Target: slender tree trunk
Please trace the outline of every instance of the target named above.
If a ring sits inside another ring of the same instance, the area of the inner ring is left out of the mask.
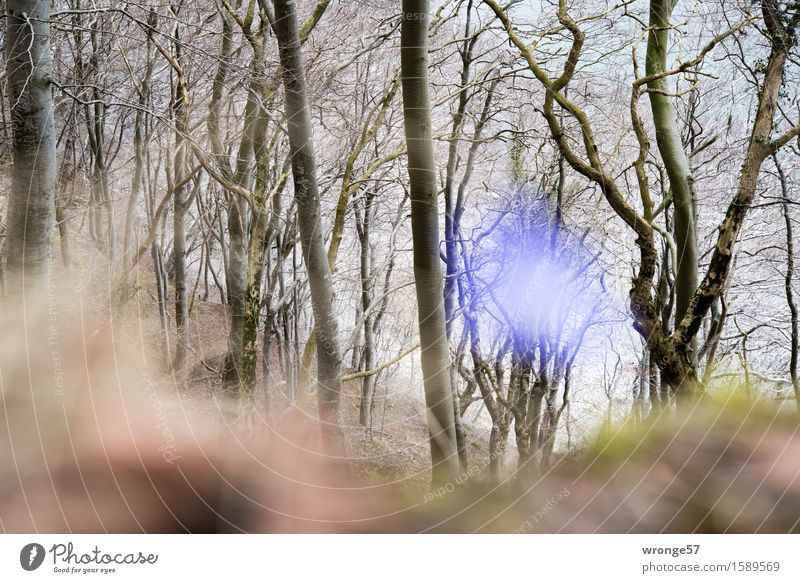
[[[227,229],[229,244],[223,251],[226,292],[231,311],[230,327],[228,333],[228,350],[223,368],[223,377],[228,390],[239,389],[243,338],[244,298],[247,276],[247,245],[245,239],[244,213],[246,209],[235,192],[227,192]],[[228,71],[233,52],[231,18],[225,7],[220,12],[222,23],[219,63],[212,85],[207,124],[209,139],[215,160],[219,167],[231,170],[220,127],[220,117]],[[254,130],[257,107],[253,90],[254,81],[249,88],[244,114],[244,126],[237,153],[234,181],[248,189],[250,185]],[[258,63],[258,55],[255,56],[254,65]]]
[[[680,322],[688,310],[689,304],[698,286],[698,252],[695,226],[693,180],[688,157],[684,149],[677,123],[677,114],[670,96],[666,94],[668,90],[666,79],[660,78],[648,83],[648,94],[652,112],[658,148],[668,175],[674,208],[674,237],[677,250],[677,264],[675,268],[675,321]],[[670,17],[677,0],[650,0],[650,30],[648,38],[646,61],[646,74],[651,76],[667,70],[667,55],[669,48]],[[691,345],[691,358],[695,359],[693,338]]]
[[[66,138],[62,160],[58,173],[55,198],[55,216],[58,229],[63,264],[68,268],[71,266],[71,258],[69,246],[69,235],[67,214],[65,208],[69,200],[67,189],[68,185],[72,185],[75,179],[75,167],[71,160],[74,156],[75,148],[75,136],[71,134]],[[71,119],[74,124],[74,112]]]
[[[299,231],[303,255],[307,270],[316,329],[318,373],[318,405],[322,428],[324,447],[335,453],[341,453],[344,446],[339,407],[341,388],[341,360],[338,335],[338,325],[333,304],[334,298],[331,274],[327,260],[320,215],[320,203],[316,172],[316,164],[304,66],[302,57],[295,4],[292,0],[275,0],[275,32],[278,42],[284,81],[286,118],[288,127]]]
[[[541,469],[546,470],[551,467],[553,454],[558,427],[564,412],[569,410],[572,373],[574,358],[573,356],[573,360],[566,363],[563,378],[563,384],[562,403],[558,409],[553,408],[549,422],[541,458]]]
[[[553,450],[558,423],[557,416],[556,398],[558,394],[558,387],[559,383],[555,381],[551,381],[550,386],[545,389],[544,394],[544,405],[541,416],[539,435],[539,447],[542,451],[541,460],[541,466],[545,467],[547,459]]]
[[[163,353],[165,356],[165,363],[168,367],[172,365],[169,326],[168,303],[168,287],[166,270],[164,267],[163,256],[159,242],[154,240],[151,246],[151,256],[153,261],[155,274],[159,315],[159,320],[162,332],[162,339]]]
[[[492,430],[490,436],[490,475],[495,482],[499,482],[510,429],[511,413],[505,404],[510,403],[513,408],[516,403],[517,387],[517,379],[516,368],[513,368],[506,395],[507,401],[503,404],[497,399],[498,389],[502,387],[503,379],[501,363],[504,354],[498,354],[496,361],[494,380],[485,371],[484,367],[488,368],[482,354],[480,331],[478,325],[478,321],[463,293],[458,296],[464,313],[464,317],[469,338],[473,369],[473,383],[478,387],[485,406],[492,421]],[[464,255],[466,278],[474,291],[474,283],[465,254]],[[459,404],[460,412],[464,411]]]
[[[228,280],[232,312],[229,336],[229,351],[227,356],[224,376],[230,387],[238,382],[245,393],[250,393],[254,386],[256,362],[255,336],[258,324],[258,314],[253,314],[254,305],[260,310],[260,275],[263,268],[264,240],[270,237],[264,209],[251,209],[256,216],[250,217],[250,210],[243,200],[231,194],[229,207],[230,269]],[[253,50],[253,69],[245,111],[245,122],[236,165],[236,182],[248,190],[255,181],[256,191],[265,187],[266,180],[262,170],[266,167],[269,148],[265,147],[265,136],[268,119],[268,102],[275,89],[274,85],[266,81],[263,56],[267,29],[265,25],[267,21],[275,22],[275,16],[268,0],[259,0],[261,24],[257,32],[252,29],[252,19],[246,23],[235,17]],[[218,159],[223,158],[223,150],[219,132],[217,104],[220,100],[222,87],[227,73],[227,63],[221,62],[215,79],[210,110],[209,128],[214,135],[212,142]],[[327,9],[331,0],[319,0],[308,19],[298,31],[298,41],[301,46]],[[231,32],[230,16],[223,13],[223,35]],[[225,59],[231,56],[231,44],[223,40],[221,54]],[[248,19],[252,18],[254,5],[251,1]],[[253,283],[255,275],[259,276],[258,283]],[[259,172],[263,179],[259,186]],[[260,198],[257,191],[252,198]],[[254,162],[255,178],[252,168]]]
[[[231,308],[231,323],[229,333],[229,350],[224,373],[225,379],[230,387],[238,386],[240,381],[245,304],[245,288],[247,287],[248,253],[248,244],[246,236],[247,208],[244,202],[234,193],[230,193],[228,204],[228,219],[227,223],[229,240],[226,279],[228,297]],[[252,184],[252,175],[251,166],[254,136],[258,117],[255,87],[251,87],[245,109],[245,125],[236,163],[236,182],[249,189]]]
[[[354,370],[363,370],[362,366],[363,356],[363,327],[358,324],[362,322],[362,310],[363,302],[356,304],[356,309],[354,313],[354,326],[356,336],[354,336],[351,356],[350,367]]]
[[[275,382],[271,359],[272,347],[271,342],[273,331],[277,329],[276,311],[273,306],[274,291],[279,280],[278,272],[282,270],[282,259],[278,226],[278,218],[281,213],[281,190],[278,190],[273,198],[271,208],[270,229],[274,235],[266,242],[265,263],[265,268],[268,274],[264,300],[265,311],[264,330],[262,341],[262,388],[264,395],[264,413],[267,420],[271,420],[275,411],[276,396],[275,389]],[[274,243],[276,250],[276,257],[275,266],[272,265],[271,249]]]
[[[373,209],[372,204],[374,196],[373,192],[365,192],[363,219],[357,215],[357,228],[360,245],[361,312],[363,316],[363,366],[361,370],[370,371],[375,368],[374,319],[370,309],[373,299],[371,237],[371,228]],[[362,396],[360,404],[359,421],[365,427],[368,438],[372,440],[373,432],[373,409],[375,385],[375,375],[367,375],[362,380]]]
[[[800,410],[800,383],[798,379],[798,346],[799,342],[798,317],[798,309],[794,297],[793,285],[794,275],[794,248],[792,218],[790,213],[788,183],[784,172],[778,160],[777,155],[772,155],[779,176],[782,194],[782,212],[785,224],[787,258],[785,280],[785,295],[790,314],[791,339],[789,373],[798,410]]]
[[[35,0],[7,0],[6,30],[7,86],[13,136],[12,140],[12,181],[7,223],[8,236],[6,262],[13,289],[29,289],[37,285],[46,272],[50,258],[50,242],[53,224],[56,169],[56,147],[52,90],[49,82],[52,69],[52,61],[49,38],[50,2]]]
[[[173,173],[175,185],[173,223],[173,272],[175,288],[175,314],[176,340],[174,368],[180,373],[184,367],[187,353],[188,295],[186,265],[186,238],[185,227],[188,199],[188,186],[185,182],[187,171],[188,144],[184,141],[189,131],[189,96],[186,79],[183,69],[175,70],[176,76],[175,93],[172,105],[176,128],[175,138],[176,142]],[[182,48],[179,28],[176,23],[174,35],[174,52],[176,63],[182,65]],[[174,9],[177,23],[177,8]]]
[[[458,103],[454,113],[447,158],[444,193],[445,209],[445,253],[446,273],[444,287],[444,305],[448,343],[453,343],[453,325],[455,317],[456,291],[459,263],[457,248],[457,234],[460,228],[459,221],[460,216],[456,207],[461,200],[456,200],[455,191],[455,175],[458,164],[458,145],[463,132],[464,119],[470,95],[468,89],[473,58],[472,50],[479,35],[471,35],[472,0],[467,5],[464,41],[459,49],[462,65],[460,81],[458,88]],[[450,375],[454,406],[454,426],[461,469],[465,471],[468,465],[465,433],[458,403],[458,374],[454,361],[450,369]],[[472,167],[468,167],[464,172],[469,173]]]
[[[503,461],[507,447],[510,428],[508,424],[493,424],[490,432],[489,449],[490,477],[494,483],[499,483],[501,478],[501,472],[503,465]]]
[[[245,294],[244,319],[242,333],[242,390],[251,395],[255,389],[257,364],[257,344],[261,310],[261,289],[265,256],[272,243],[277,227],[277,215],[268,208],[269,201],[266,190],[267,174],[267,145],[262,143],[258,148],[256,158],[258,162],[256,184],[254,191],[255,208],[253,214],[249,239],[247,282]],[[281,173],[271,195],[277,196],[286,181],[286,175]],[[266,133],[266,118],[262,130]],[[288,159],[283,169],[288,171]]]
[[[428,79],[428,34],[429,0],[403,0],[401,31],[401,62],[404,115],[410,185],[414,272],[418,307],[422,364],[432,458],[432,475],[434,484],[444,483],[456,476],[459,470],[454,422],[452,387],[449,371],[450,358],[443,301],[443,278],[439,252],[439,220]]]
[[[136,111],[133,133],[134,169],[127,209],[123,245],[123,300],[127,299],[131,275],[129,271],[132,261],[132,248],[134,240],[134,231],[136,220],[136,210],[143,185],[147,145],[149,141],[147,135],[147,116],[145,112],[149,101],[149,95],[154,63],[152,51],[152,42],[148,34],[147,42],[145,74],[138,89],[140,109]],[[151,26],[155,26],[155,12],[151,12],[148,22]]]
[[[649,377],[648,385],[650,401],[650,414],[654,414],[664,409],[669,403],[668,387],[660,382],[659,370],[657,364],[648,351],[648,368],[647,373]]]
[[[547,390],[539,381],[535,381],[531,389],[531,394],[527,418],[528,428],[527,432],[530,437],[530,448],[529,452],[532,457],[538,451],[541,445],[541,432],[543,413],[543,405],[545,394]]]
[[[532,455],[530,425],[528,421],[532,397],[530,387],[530,373],[525,370],[525,366],[520,362],[519,357],[515,356],[512,361],[512,369],[510,382],[514,383],[513,387],[514,399],[512,406],[514,418],[514,427],[518,453],[518,469],[524,472]]]
[[[257,341],[261,303],[261,289],[263,274],[264,257],[268,223],[267,194],[268,169],[266,149],[267,118],[259,113],[255,118],[255,124],[252,130],[254,136],[253,147],[256,165],[254,186],[252,190],[254,206],[252,209],[249,232],[244,239],[247,244],[246,257],[245,283],[240,314],[234,314],[234,319],[242,320],[236,327],[238,331],[238,368],[240,380],[240,394],[244,400],[251,401],[255,391],[257,364]]]

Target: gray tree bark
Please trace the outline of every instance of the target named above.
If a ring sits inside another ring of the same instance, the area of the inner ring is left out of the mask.
[[[463,197],[455,197],[455,175],[459,160],[458,144],[463,134],[464,120],[469,99],[468,87],[471,81],[471,67],[473,59],[473,49],[480,33],[472,34],[471,27],[472,0],[467,5],[464,41],[459,50],[462,66],[457,107],[454,113],[447,160],[444,190],[445,212],[445,251],[446,273],[444,288],[444,304],[448,342],[453,343],[453,325],[455,318],[456,292],[459,264],[457,241],[460,225],[460,214],[463,207]],[[450,371],[452,391],[454,403],[454,420],[457,446],[462,470],[466,470],[468,465],[465,433],[458,400],[458,374],[456,365],[452,363]],[[469,174],[473,168],[468,166],[465,171],[465,175]]]
[[[373,298],[371,236],[371,224],[374,211],[372,205],[374,197],[374,192],[367,191],[364,197],[363,219],[356,208],[357,230],[360,246],[361,309],[359,310],[363,315],[363,370],[370,371],[375,368],[375,339],[374,318],[370,311]],[[373,374],[363,377],[359,421],[365,428],[369,439],[373,438],[373,415],[375,384],[375,378]]]
[[[133,132],[134,169],[127,209],[123,245],[123,275],[124,281],[122,297],[126,300],[129,292],[130,278],[132,274],[128,272],[133,267],[132,254],[132,247],[134,243],[134,231],[136,220],[136,210],[144,183],[147,147],[149,142],[147,134],[147,125],[148,117],[145,112],[150,98],[150,90],[154,66],[154,58],[152,42],[148,34],[147,39],[145,73],[137,89],[139,109],[136,113]],[[156,22],[155,12],[151,12],[147,23],[154,27]]]
[[[674,209],[674,237],[677,249],[677,263],[675,267],[675,322],[681,322],[698,285],[698,252],[694,211],[693,179],[688,156],[685,151],[678,128],[676,111],[669,95],[666,79],[662,77],[648,83],[648,94],[654,121],[657,145],[669,179]],[[669,38],[670,18],[677,0],[650,0],[650,30],[648,38],[646,61],[646,72],[647,76],[660,74],[667,69],[667,57]],[[694,338],[691,349],[694,354]]]
[[[231,325],[229,335],[229,350],[224,373],[226,382],[231,386],[238,386],[240,380],[243,338],[245,303],[245,289],[247,285],[248,250],[247,229],[248,210],[245,202],[235,193],[230,193],[228,207],[228,220],[227,224],[229,237],[228,258],[228,266],[226,270],[226,278],[228,301],[231,307]],[[254,131],[258,124],[256,88],[251,86],[248,96],[245,112],[245,125],[236,163],[235,182],[250,190],[253,183],[252,160],[253,153]]]
[[[404,0],[402,6],[401,43],[401,68],[405,132],[407,144],[411,202],[414,271],[418,308],[423,373],[432,459],[432,477],[434,485],[444,483],[456,476],[459,469],[454,422],[449,346],[447,338],[443,294],[443,277],[440,261],[440,244],[439,219],[428,78],[428,36],[429,2],[425,0]]]
[[[299,231],[304,261],[307,269],[316,329],[318,373],[318,405],[323,437],[323,445],[329,452],[340,453],[344,446],[339,408],[341,388],[341,359],[338,335],[338,326],[333,305],[334,298],[331,274],[327,260],[320,215],[320,205],[311,121],[308,104],[306,80],[302,56],[295,3],[291,0],[275,0],[275,19],[274,30],[278,41],[285,91],[285,113],[288,129]]]
[[[174,31],[174,53],[176,80],[172,108],[176,127],[173,178],[175,185],[173,223],[173,250],[174,260],[173,271],[175,287],[175,310],[176,340],[174,369],[180,373],[184,367],[187,353],[188,293],[186,267],[186,237],[185,226],[188,203],[188,186],[185,180],[187,172],[188,145],[185,138],[189,132],[189,96],[186,78],[182,64],[182,48],[177,16],[179,8],[173,6],[172,10],[176,18],[176,25]]]
[[[37,284],[45,273],[50,259],[50,241],[53,228],[55,180],[56,176],[56,148],[52,90],[50,84],[52,65],[49,36],[50,2],[35,0],[8,0],[7,5],[6,30],[7,85],[13,135],[12,142],[12,186],[8,211],[7,269],[12,279],[10,289],[29,289]]]

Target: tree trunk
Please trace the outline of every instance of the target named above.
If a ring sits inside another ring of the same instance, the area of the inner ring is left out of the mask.
[[[674,209],[674,237],[677,250],[677,263],[675,267],[675,322],[680,322],[686,313],[698,283],[698,252],[695,226],[693,182],[688,156],[685,151],[677,124],[677,114],[670,96],[666,94],[668,89],[666,79],[660,78],[648,83],[648,94],[654,121],[657,145],[669,179]],[[646,72],[648,76],[661,73],[667,69],[667,59],[671,13],[677,0],[650,0],[650,30],[648,38],[646,61]],[[694,339],[692,339],[690,357],[694,360]]]
[[[279,176],[272,192],[268,194],[266,190],[268,175],[268,146],[260,139],[256,153],[257,167],[254,194],[255,209],[254,207],[249,238],[247,281],[245,292],[244,319],[242,333],[242,350],[241,367],[242,389],[247,395],[252,396],[256,383],[258,330],[260,322],[261,306],[261,289],[265,256],[274,239],[277,228],[277,214],[268,208],[270,196],[279,197],[279,193],[283,188],[287,177],[284,172]],[[260,126],[260,132],[266,133],[266,118]],[[283,171],[288,170],[288,158],[284,165]]]
[[[471,27],[472,0],[467,5],[464,39],[459,49],[462,65],[460,81],[458,88],[458,103],[455,111],[449,141],[444,190],[445,212],[445,253],[446,273],[444,287],[444,305],[448,343],[453,343],[453,325],[455,317],[456,287],[459,265],[459,258],[457,248],[457,235],[460,230],[460,214],[457,206],[463,206],[463,199],[455,197],[455,175],[459,160],[458,147],[462,135],[465,115],[470,95],[468,89],[473,58],[472,50],[479,34],[471,35]],[[456,366],[454,361],[450,369],[450,375],[454,406],[454,423],[457,447],[462,471],[467,469],[466,437],[458,403],[458,375]],[[472,167],[468,166],[465,171],[466,175],[470,174]]]
[[[664,385],[660,385],[660,379],[658,367],[648,350],[648,386],[650,402],[650,414],[653,415],[665,409],[669,401],[668,388]]]
[[[244,290],[246,285],[247,263],[243,213],[244,209],[237,193],[227,191],[227,229],[229,244],[223,252],[226,292],[231,310],[230,325],[228,333],[228,350],[223,368],[223,378],[229,390],[239,389],[243,337]],[[230,60],[233,54],[232,39],[232,26],[230,16],[224,8],[220,13],[222,21],[221,42],[218,65],[212,86],[207,124],[210,143],[217,165],[229,171],[230,167],[220,128],[220,115]],[[234,182],[249,189],[250,167],[256,109],[253,82],[249,88],[244,114],[244,126],[237,153]],[[258,66],[258,54],[252,64]]]
[[[507,447],[510,428],[506,422],[505,424],[493,424],[490,432],[489,449],[489,453],[490,475],[493,482],[499,484],[501,479],[501,473],[503,466],[503,462]]]
[[[791,339],[789,372],[797,407],[800,411],[800,384],[797,371],[798,365],[798,346],[799,342],[798,333],[798,309],[794,297],[793,285],[794,271],[794,248],[792,218],[790,213],[788,185],[786,176],[775,154],[773,158],[780,180],[782,196],[782,212],[785,224],[787,257],[785,279],[785,295],[790,314]]]
[[[411,212],[414,272],[418,307],[422,364],[432,459],[433,484],[443,484],[458,474],[458,466],[451,381],[449,372],[450,358],[446,331],[443,301],[443,278],[439,255],[439,220],[428,81],[428,34],[429,0],[404,0],[402,6],[401,43],[401,63],[404,116],[411,198]]]
[[[227,226],[229,235],[228,264],[226,271],[226,282],[229,301],[231,308],[231,321],[229,333],[229,350],[225,365],[224,378],[229,387],[238,387],[240,382],[245,306],[245,290],[247,286],[248,258],[248,244],[246,236],[247,210],[246,204],[234,193],[229,193]],[[237,184],[249,189],[252,184],[251,164],[255,129],[259,125],[258,105],[256,99],[256,87],[250,86],[244,115],[245,123],[237,157],[235,177]]]
[[[176,73],[175,93],[172,106],[176,129],[175,138],[175,150],[173,176],[175,187],[173,221],[173,271],[175,290],[175,315],[176,337],[174,368],[181,382],[183,381],[182,371],[185,364],[187,349],[188,298],[186,256],[186,237],[185,228],[188,200],[188,184],[186,180],[187,170],[188,145],[186,141],[189,131],[189,96],[186,78],[181,67]],[[181,66],[182,62],[182,47],[179,28],[176,23],[174,34],[174,55],[176,63]],[[176,21],[178,8],[174,7]]]
[[[363,315],[363,371],[370,371],[375,368],[374,319],[370,311],[373,296],[371,256],[371,248],[370,243],[374,193],[369,191],[365,192],[363,218],[356,209],[357,230],[360,246],[361,311]],[[362,395],[360,406],[359,422],[365,427],[368,439],[372,439],[375,375],[367,375],[362,380]]]
[[[512,410],[514,418],[514,428],[518,454],[518,470],[523,472],[533,454],[531,447],[531,435],[528,420],[532,398],[530,388],[529,372],[524,370],[524,366],[520,361],[519,356],[514,356],[512,362],[512,368],[510,381],[513,385],[513,393]]]
[[[757,183],[763,161],[774,153],[792,137],[791,132],[771,142],[776,111],[790,45],[789,32],[781,20],[781,13],[775,0],[762,0],[762,11],[772,47],[767,61],[756,112],[736,192],[719,227],[717,241],[710,259],[708,269],[690,303],[686,316],[676,325],[676,329],[666,346],[655,346],[659,349],[655,355],[661,363],[662,381],[680,390],[680,395],[694,392],[697,388],[696,368],[688,356],[691,352],[690,347],[711,304],[723,295],[729,277],[733,256],[733,250],[748,211],[756,195]]]
[[[63,265],[69,270],[71,263],[69,244],[68,217],[66,211],[70,198],[67,191],[68,187],[73,185],[75,180],[75,166],[73,161],[75,152],[75,136],[71,133],[66,139],[62,159],[58,173],[55,197],[55,217],[58,228]],[[74,109],[70,119],[74,124]]]
[[[339,407],[341,388],[341,360],[338,335],[338,325],[333,305],[334,299],[332,281],[323,238],[311,121],[308,105],[306,80],[301,50],[295,3],[291,0],[275,0],[275,32],[278,42],[284,81],[285,99],[285,112],[288,128],[298,222],[303,255],[307,270],[316,327],[318,374],[318,405],[322,428],[324,448],[334,453],[341,453],[344,446]]]
[[[13,135],[12,150],[12,181],[7,223],[8,236],[6,252],[7,267],[12,281],[11,289],[29,289],[37,285],[46,273],[50,258],[50,242],[53,224],[56,169],[56,148],[52,91],[49,83],[52,66],[49,36],[50,3],[36,0],[9,0],[7,4],[6,29],[7,85]]]
[[[129,271],[132,267],[132,248],[134,240],[134,231],[136,220],[136,210],[143,185],[146,160],[146,151],[149,141],[147,131],[147,120],[146,109],[148,105],[154,62],[152,51],[152,41],[148,35],[147,42],[145,73],[140,85],[137,89],[140,109],[136,111],[133,132],[134,169],[127,209],[123,245],[123,300],[127,299],[131,275]],[[151,26],[155,26],[155,13],[151,12],[148,22]]]

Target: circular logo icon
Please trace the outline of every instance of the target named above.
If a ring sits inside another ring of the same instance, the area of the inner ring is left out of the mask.
[[[44,547],[37,543],[29,543],[23,547],[20,553],[20,563],[23,569],[27,571],[33,571],[40,567],[44,560],[46,553]]]

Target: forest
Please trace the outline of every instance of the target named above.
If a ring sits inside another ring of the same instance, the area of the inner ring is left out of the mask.
[[[395,489],[444,530],[628,529],[625,515],[607,523],[579,502],[584,494],[629,474],[604,468],[589,476],[570,468],[646,434],[657,435],[619,464],[675,464],[702,492],[717,470],[722,484],[749,478],[759,455],[773,468],[745,492],[791,491],[791,513],[776,501],[767,530],[798,530],[800,480],[773,473],[789,464],[797,443],[762,452],[762,439],[794,437],[800,403],[797,257],[794,237],[800,218],[800,48],[800,2],[793,0],[209,0],[169,2],[106,0],[5,0],[0,36],[4,51],[0,121],[0,286],[2,309],[0,475],[29,484],[21,490],[62,509],[105,498],[117,463],[99,461],[95,485],[85,479],[81,446],[89,459],[124,432],[121,463],[167,479],[157,495],[185,531],[217,530],[219,518],[178,519],[206,511],[181,506],[184,481],[203,499],[215,461],[247,458],[254,447],[270,459],[260,467],[313,483],[317,470],[377,490]],[[719,522],[674,510],[674,528],[749,531],[762,519],[747,512],[727,516],[728,487],[708,493]],[[455,522],[463,495],[510,488],[536,496],[522,516],[484,496],[470,520]],[[384,515],[363,498],[339,503],[323,494],[313,505],[333,531],[348,514]],[[50,529],[33,510],[22,517],[0,493],[0,529]],[[132,526],[99,515],[72,519],[75,530]],[[694,497],[654,480],[641,499]],[[228,523],[258,530],[234,503]],[[376,530],[420,530],[412,517],[401,525],[377,523]],[[313,522],[279,522],[275,529],[315,529]],[[20,450],[31,454],[29,477],[16,466]],[[657,531],[665,525],[646,513],[638,527]],[[173,529],[141,518],[140,529]],[[248,484],[262,473],[234,470]],[[147,516],[150,492],[134,515]],[[51,482],[65,466],[64,484]]]

